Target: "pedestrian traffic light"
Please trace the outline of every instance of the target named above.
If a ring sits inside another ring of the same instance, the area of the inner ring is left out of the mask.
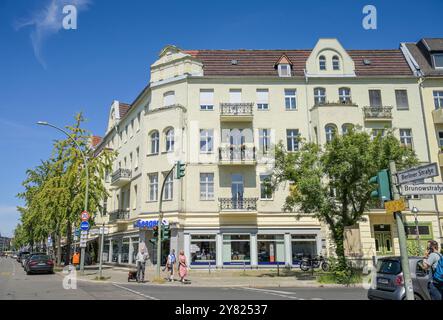
[[[182,161],[177,161],[176,166],[176,179],[180,179],[185,176],[185,170],[186,164],[181,162]]]
[[[371,198],[377,198],[381,201],[383,202],[392,200],[391,183],[390,185],[389,171],[386,169],[379,171],[376,176],[372,177],[369,181],[370,184],[377,184],[377,189],[371,192]]]
[[[153,238],[156,239],[158,238],[158,226],[154,226],[153,229]]]
[[[169,240],[170,238],[170,230],[169,225],[162,225],[162,240]]]

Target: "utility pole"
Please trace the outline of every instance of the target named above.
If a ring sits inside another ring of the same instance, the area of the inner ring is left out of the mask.
[[[418,215],[419,209],[414,206],[411,211],[414,215],[415,224],[416,230],[416,237],[418,253],[419,256],[422,256],[422,252],[421,248],[419,230]]]
[[[394,217],[396,221],[397,225],[400,250],[402,271],[403,271],[404,283],[406,295],[406,300],[414,300],[414,295],[412,281],[409,266],[409,261],[406,242],[406,236],[403,221],[402,213],[402,211],[394,212]],[[400,200],[400,196],[397,185],[397,180],[396,172],[397,174],[396,165],[394,161],[390,161],[389,166],[390,164],[391,184],[391,188],[393,195],[394,200]]]
[[[101,230],[99,227],[100,235],[100,248],[99,252],[100,256],[99,261],[99,279],[103,278],[102,277],[102,258],[103,254],[104,240],[104,235],[105,225],[103,222]]]

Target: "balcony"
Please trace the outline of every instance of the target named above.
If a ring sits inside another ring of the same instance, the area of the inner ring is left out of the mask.
[[[258,198],[219,198],[220,211],[223,212],[256,212],[257,210],[257,202]]]
[[[342,100],[338,101],[321,101],[315,102],[314,107],[337,107],[344,106],[357,107],[357,104],[356,104],[350,100]]]
[[[443,124],[443,108],[439,108],[437,109],[432,111],[432,113],[434,124]]]
[[[443,167],[443,147],[440,147],[440,150],[438,156],[439,166],[442,167]]]
[[[130,182],[132,175],[132,173],[130,169],[117,169],[112,175],[111,181],[111,185],[114,186],[121,187]]]
[[[370,107],[365,107],[363,108],[365,121],[392,121],[392,107],[388,106],[374,107],[368,106]]]
[[[109,221],[110,223],[117,222],[115,223],[124,222],[126,219],[127,221],[130,217],[130,211],[128,210],[119,209],[109,213]]]
[[[230,146],[219,147],[219,165],[256,165],[256,148],[253,146],[247,146],[243,145],[239,146],[234,146],[230,145]]]
[[[253,111],[254,103],[220,103],[220,120],[224,122],[249,122],[253,120]]]

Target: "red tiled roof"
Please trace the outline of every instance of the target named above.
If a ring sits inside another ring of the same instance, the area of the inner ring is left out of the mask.
[[[92,136],[91,139],[91,143],[93,148],[94,148],[98,145],[100,144],[103,139],[102,137],[98,136]]]
[[[304,70],[306,67],[306,61],[313,50],[185,50],[184,52],[189,54],[201,61],[204,65],[204,72],[205,76],[279,76],[274,64],[285,54],[293,65],[292,72],[292,76],[304,76]],[[395,49],[393,50],[348,50],[347,52],[354,61],[355,65],[355,72],[357,76],[399,76],[412,75],[412,72],[405,58],[400,50]],[[366,66],[363,62],[366,59],[370,60],[372,64]],[[231,64],[231,60],[237,60],[237,64]]]
[[[119,114],[121,120],[127,113],[131,107],[131,105],[124,103],[120,102],[119,105]]]

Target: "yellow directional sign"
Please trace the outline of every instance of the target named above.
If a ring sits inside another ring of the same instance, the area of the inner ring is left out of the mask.
[[[385,205],[386,213],[391,213],[405,210],[406,208],[404,201],[401,198],[400,200],[396,200],[390,201],[385,202]]]

